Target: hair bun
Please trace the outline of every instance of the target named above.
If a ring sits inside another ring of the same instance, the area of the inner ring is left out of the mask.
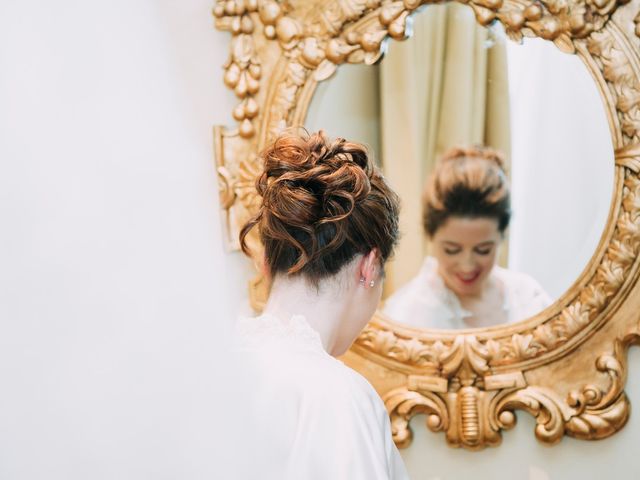
[[[505,171],[506,161],[502,153],[492,148],[479,145],[467,147],[454,147],[448,150],[441,156],[440,161],[442,163],[459,160],[480,159],[495,163],[504,173]]]
[[[501,153],[488,147],[475,146],[473,147],[455,147],[445,152],[427,180],[423,197],[423,225],[428,235],[432,236],[448,218],[453,216],[474,218],[481,217],[496,218],[499,230],[504,231],[508,225],[510,217],[510,189],[504,169],[505,161]]]
[[[281,220],[301,228],[319,222],[323,223],[340,221],[351,214],[357,202],[366,197],[371,189],[369,180],[372,170],[368,161],[367,152],[362,145],[351,143],[339,138],[330,143],[323,131],[305,137],[294,135],[285,135],[278,138],[274,144],[262,154],[265,160],[264,170],[257,182],[258,193],[262,196],[266,214],[273,214]]]
[[[316,284],[321,279],[335,274],[358,253],[365,254],[376,248],[383,263],[388,259],[398,238],[398,199],[369,157],[365,146],[341,139],[330,142],[322,131],[314,134],[285,132],[261,154],[265,169],[256,181],[257,192],[262,196],[262,202],[257,212],[243,227],[240,233],[240,241],[243,252],[249,254],[246,238],[253,227],[258,227],[258,232],[265,251],[265,258],[271,274],[301,274]]]

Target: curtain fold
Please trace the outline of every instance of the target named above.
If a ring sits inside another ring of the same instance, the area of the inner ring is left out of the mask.
[[[405,283],[417,273],[428,247],[422,227],[422,193],[424,182],[439,155],[452,146],[480,144],[491,146],[503,152],[508,160],[510,154],[509,129],[509,104],[505,41],[503,36],[478,25],[472,10],[468,6],[450,3],[430,6],[415,16],[412,38],[405,42],[391,42],[387,54],[380,65],[381,158],[386,177],[401,196],[402,206],[400,225],[402,236],[397,253],[387,267],[387,277],[385,292],[390,292]]]

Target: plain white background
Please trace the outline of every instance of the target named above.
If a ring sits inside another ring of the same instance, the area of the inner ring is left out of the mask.
[[[246,274],[241,256],[226,254],[222,246],[212,146],[212,126],[233,123],[230,114],[236,99],[222,85],[223,66],[228,54],[228,34],[214,30],[210,1],[1,1],[0,6],[0,386],[0,477],[4,479],[61,479],[222,478],[217,454],[225,440],[229,413],[220,411],[222,395],[233,395],[234,388],[221,374],[221,348],[225,343],[225,331],[245,298]]]
[[[233,125],[230,113],[237,101],[222,83],[222,66],[228,55],[229,34],[215,31],[210,13],[213,1],[142,0],[30,2],[1,0],[0,13],[0,479],[233,479],[218,454],[231,445],[237,457],[225,456],[228,461],[248,461],[252,453],[226,440],[241,426],[242,408],[230,409],[223,399],[233,399],[239,387],[225,372],[230,364],[221,354],[234,314],[245,307],[249,264],[238,254],[224,252],[218,210],[211,130],[214,124]],[[532,421],[523,413],[519,424],[500,448],[477,453],[448,449],[442,435],[432,434],[416,421],[416,442],[403,453],[413,478],[535,479],[634,478],[640,474],[634,457],[640,437],[637,415],[623,432],[604,442],[588,443],[568,439],[550,449],[535,443]],[[640,357],[632,353],[629,392],[632,402],[640,402],[640,383],[634,373]]]

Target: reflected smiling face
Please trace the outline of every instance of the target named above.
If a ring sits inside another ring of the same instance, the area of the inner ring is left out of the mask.
[[[497,251],[502,239],[502,234],[498,228],[498,220],[491,218],[477,218],[451,217],[436,231],[432,238],[433,244],[433,256],[438,260],[438,271],[446,286],[459,296],[475,296],[481,294],[487,279],[495,264]]]

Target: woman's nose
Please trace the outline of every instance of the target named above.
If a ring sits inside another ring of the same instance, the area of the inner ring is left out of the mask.
[[[461,268],[464,273],[472,273],[476,268],[476,262],[472,254],[466,254],[463,258],[461,264]]]

